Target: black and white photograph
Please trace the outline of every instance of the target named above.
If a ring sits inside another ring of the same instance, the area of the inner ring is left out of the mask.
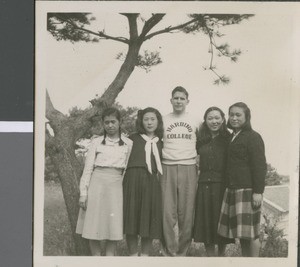
[[[114,266],[134,266],[158,264],[175,266],[190,265],[261,266],[297,266],[299,161],[299,125],[300,5],[296,3],[241,2],[127,1],[36,1],[36,46],[34,198],[34,266]]]

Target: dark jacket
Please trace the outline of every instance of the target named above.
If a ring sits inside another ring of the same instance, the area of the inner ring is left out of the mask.
[[[227,147],[228,140],[224,137],[220,135],[210,140],[208,143],[198,145],[198,151],[197,151],[200,156],[199,168],[200,172],[199,179],[199,183],[208,182],[224,182],[225,176],[225,171]]]
[[[232,188],[252,188],[254,193],[264,193],[266,170],[267,170],[265,154],[265,150],[264,143],[260,135],[256,132],[252,130],[242,130],[233,141],[229,143],[228,148],[227,160],[226,175],[227,187]]]
[[[145,150],[146,141],[137,133],[130,135],[129,137],[133,142],[133,144],[131,152],[127,166],[127,170],[128,169],[132,167],[142,167],[147,169]],[[151,161],[152,171],[155,173],[157,171],[156,167],[156,163],[153,155],[151,152]],[[157,143],[157,147],[160,155],[160,159],[162,156],[162,142],[160,139]]]

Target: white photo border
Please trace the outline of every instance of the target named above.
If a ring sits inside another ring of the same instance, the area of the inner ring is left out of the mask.
[[[299,51],[300,43],[299,31],[300,25],[300,3],[241,2],[211,2],[169,1],[165,2],[155,1],[104,1],[36,1],[36,55],[35,128],[35,154],[34,187],[34,239],[33,248],[34,254],[33,261],[35,267],[48,267],[111,266],[124,266],[139,267],[143,264],[149,266],[157,265],[166,266],[180,266],[187,264],[192,267],[201,265],[209,267],[218,264],[225,266],[273,266],[297,266],[298,222],[298,199],[299,157],[299,83],[300,55]],[[292,16],[295,20],[295,33],[294,37],[295,55],[293,79],[290,90],[292,107],[291,117],[286,119],[291,121],[291,129],[288,142],[291,157],[290,166],[290,200],[289,229],[289,252],[287,258],[226,258],[186,257],[182,258],[156,257],[141,258],[125,257],[108,257],[54,256],[43,256],[43,238],[44,180],[45,116],[45,101],[46,97],[45,74],[47,70],[43,58],[46,53],[43,40],[46,33],[46,20],[48,12],[92,12],[96,8],[100,8],[104,12],[129,13],[147,11],[164,13],[180,11],[186,13],[235,13],[239,14],[243,13],[254,14],[260,13],[268,16],[282,14]]]

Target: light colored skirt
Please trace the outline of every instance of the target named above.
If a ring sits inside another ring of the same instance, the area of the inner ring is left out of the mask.
[[[252,189],[249,188],[245,189],[232,189],[226,188],[224,195],[218,228],[218,234],[225,237],[231,238],[250,239],[255,239],[259,237],[260,229],[260,225],[261,207],[253,209],[252,204]]]
[[[81,234],[83,238],[94,240],[123,240],[123,199],[122,180],[123,178],[121,169],[109,168],[103,168],[97,167],[93,171],[88,191],[87,207],[86,211],[80,208],[77,224],[76,233]]]

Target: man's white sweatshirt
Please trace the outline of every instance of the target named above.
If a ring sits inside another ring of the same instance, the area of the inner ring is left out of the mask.
[[[162,163],[169,165],[180,164],[187,165],[191,165],[196,163],[196,131],[198,127],[196,120],[187,113],[184,113],[179,115],[171,113],[163,117],[164,129],[163,143],[162,158],[163,156]]]

